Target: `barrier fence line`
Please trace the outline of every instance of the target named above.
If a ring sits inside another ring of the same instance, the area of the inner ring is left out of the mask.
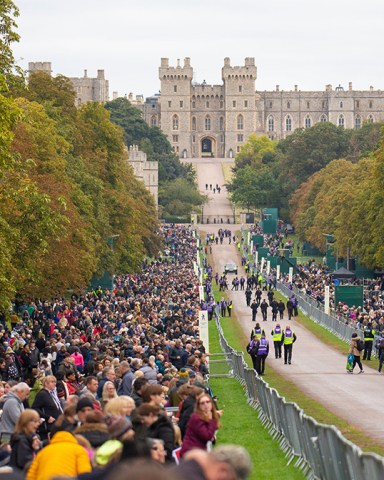
[[[216,323],[219,334],[220,344],[232,369],[232,374],[241,384],[245,390],[249,404],[258,411],[260,420],[280,446],[289,459],[288,463],[295,461],[295,466],[300,469],[307,478],[323,480],[360,480],[366,478],[370,480],[378,480],[384,478],[384,458],[374,453],[365,453],[353,443],[347,440],[335,426],[321,424],[304,413],[296,403],[288,402],[280,396],[276,389],[271,388],[255,371],[247,366],[242,352],[237,352],[230,347],[225,339],[218,314],[216,316]]]

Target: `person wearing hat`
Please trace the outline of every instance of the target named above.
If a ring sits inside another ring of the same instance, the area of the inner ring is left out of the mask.
[[[74,434],[78,434],[84,436],[90,443],[93,449],[97,448],[104,444],[106,441],[110,439],[110,435],[102,412],[95,410],[88,405],[77,412],[78,417],[82,419],[81,424],[74,430]],[[85,409],[87,411],[84,413]]]
[[[76,407],[76,413],[79,424],[83,424],[85,421],[86,415],[96,409],[94,404],[95,400],[90,397],[86,396],[82,396],[78,401]]]

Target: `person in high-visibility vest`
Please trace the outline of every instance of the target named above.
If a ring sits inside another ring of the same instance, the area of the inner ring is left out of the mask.
[[[363,360],[369,360],[371,359],[371,355],[374,337],[375,335],[375,330],[374,330],[371,322],[370,322],[365,326],[364,331],[364,349]]]
[[[292,358],[292,354],[293,344],[296,340],[297,338],[295,334],[291,329],[289,325],[288,324],[283,333],[284,355],[284,364],[291,364]]]
[[[271,333],[273,338],[275,353],[275,358],[281,358],[282,352],[282,346],[283,332],[281,328],[280,324],[276,324],[275,328],[273,329]]]

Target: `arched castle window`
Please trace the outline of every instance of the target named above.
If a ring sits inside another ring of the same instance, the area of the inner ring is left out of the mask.
[[[368,120],[367,118],[368,123],[373,123],[374,121],[374,117],[371,113],[368,117]]]
[[[305,128],[311,128],[311,119],[309,115],[308,114],[305,118]]]
[[[221,99],[220,104],[220,108],[223,108],[224,107],[224,103]]]
[[[205,117],[205,130],[207,131],[211,130],[211,119],[209,115]]]
[[[287,105],[287,109],[290,109],[291,108],[291,104],[288,100]]]
[[[151,127],[155,127],[157,125],[157,121],[156,116],[152,116],[151,119]]]
[[[369,101],[369,107],[370,109],[373,108],[373,102],[371,101]]]
[[[192,130],[195,131],[196,131],[196,117],[192,117]]]
[[[343,103],[344,102],[340,101],[340,108],[343,108]]]
[[[192,101],[192,108],[196,108],[196,102],[194,101]]]
[[[361,118],[358,114],[355,118],[355,129],[360,129],[361,127]]]
[[[223,131],[224,129],[224,118],[222,117],[220,117],[219,122],[219,127],[220,131]]]
[[[274,130],[274,118],[273,116],[269,116],[268,119],[268,130],[269,132],[273,132]]]
[[[172,129],[174,130],[178,130],[179,128],[179,120],[178,115],[174,115],[172,119]]]
[[[291,115],[287,115],[285,121],[285,130],[287,131],[291,131],[292,129],[292,120],[290,116]]]
[[[237,129],[239,130],[243,130],[243,117],[240,113],[240,115],[238,115],[237,120]]]
[[[322,114],[320,118],[320,122],[327,122],[327,118],[325,114]]]
[[[344,129],[345,124],[345,120],[343,115],[341,114],[338,118],[338,126],[343,127]]]

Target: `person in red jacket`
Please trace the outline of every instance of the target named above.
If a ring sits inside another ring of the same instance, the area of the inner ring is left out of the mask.
[[[196,398],[195,410],[188,421],[184,438],[180,454],[182,456],[188,451],[195,448],[206,450],[208,449],[208,444],[214,440],[215,434],[219,427],[219,419],[223,413],[221,410],[217,410],[213,400],[206,392]]]

